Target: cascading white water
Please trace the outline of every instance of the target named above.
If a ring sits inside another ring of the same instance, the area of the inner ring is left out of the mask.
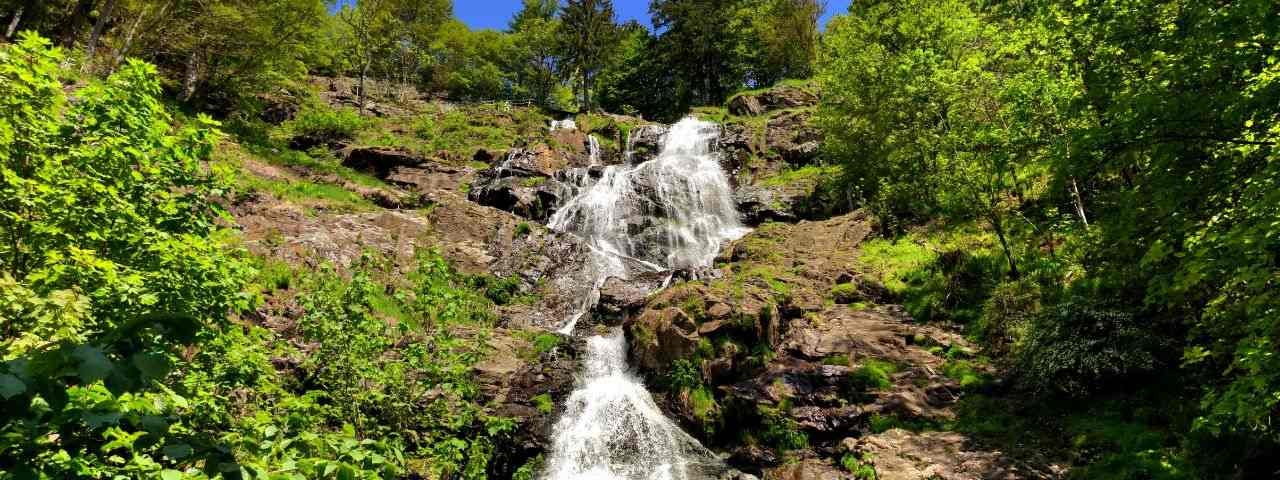
[[[550,229],[580,235],[591,248],[591,258],[586,268],[593,287],[560,331],[571,334],[579,319],[598,302],[600,285],[610,276],[627,279],[637,269],[654,271],[710,265],[722,242],[746,234],[731,199],[731,187],[712,150],[718,134],[716,125],[690,118],[673,125],[664,138],[661,153],[654,159],[639,165],[606,166],[596,180],[590,175],[575,175],[576,193],[549,219]],[[625,339],[617,327],[610,334],[589,337],[584,369],[555,429],[551,454],[544,478],[551,480],[641,479],[648,480],[686,480],[698,478],[699,469],[719,464],[713,455],[661,413],[639,379],[627,371]]]
[[[601,159],[601,153],[599,141],[594,135],[587,135],[587,145],[589,161],[589,166],[595,166],[600,165]]]
[[[562,129],[575,129],[577,128],[575,120],[571,118],[568,118],[563,120],[552,120],[549,127],[551,131]]]

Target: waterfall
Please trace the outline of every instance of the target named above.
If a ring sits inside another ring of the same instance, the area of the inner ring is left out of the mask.
[[[575,120],[571,118],[567,118],[563,120],[551,120],[549,128],[552,132],[553,131],[561,129],[571,129],[569,130],[577,129],[577,126]]]
[[[587,143],[589,162],[589,166],[595,166],[600,165],[601,159],[600,157],[601,153],[599,141],[594,135],[587,135]]]
[[[580,318],[589,312],[599,298],[599,286],[609,277],[630,278],[633,272],[710,266],[722,242],[739,237],[747,232],[738,219],[727,177],[721,169],[712,148],[720,131],[716,125],[687,117],[670,128],[657,158],[638,165],[607,165],[596,179],[591,175],[572,175],[575,193],[549,220],[549,228],[578,235],[590,246],[591,256],[584,272],[594,285],[560,331],[571,334]],[[585,366],[554,430],[554,439],[544,478],[549,480],[604,479],[685,480],[701,478],[699,468],[714,468],[719,463],[709,451],[662,414],[639,379],[629,372],[626,362],[626,344],[620,327],[609,333],[588,338]]]

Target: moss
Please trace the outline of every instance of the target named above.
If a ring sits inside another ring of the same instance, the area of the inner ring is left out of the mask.
[[[521,237],[525,236],[529,234],[531,230],[531,225],[527,222],[521,222],[516,225],[513,233],[515,237]]]
[[[706,386],[700,386],[689,391],[689,405],[694,418],[698,420],[707,436],[713,436],[718,429],[721,420],[720,416],[721,410],[712,393]]]
[[[546,183],[547,179],[546,177],[535,176],[524,179],[521,183],[522,186],[531,188],[540,186]]]
[[[531,400],[538,411],[544,414],[552,413],[554,409],[554,402],[548,393],[542,393],[532,398]]]
[[[838,303],[851,303],[860,299],[861,295],[857,285],[853,283],[843,283],[835,285],[831,288],[829,293],[831,298]]]
[[[960,383],[961,387],[966,388],[978,387],[984,385],[990,381],[989,376],[977,369],[974,362],[969,360],[953,360],[948,361],[943,365],[942,370],[944,375]]]
[[[842,175],[842,167],[838,165],[828,165],[824,166],[814,165],[809,165],[799,168],[786,170],[775,175],[764,178],[757,182],[760,186],[774,187],[803,184],[814,185],[825,179],[834,178]]]
[[[850,362],[849,358],[847,354],[835,354],[823,358],[822,362],[824,365],[845,366],[849,366]]]
[[[865,359],[859,362],[859,367],[851,373],[851,382],[854,387],[865,390],[885,390],[892,387],[891,374],[897,372],[898,368],[894,363],[876,359]]]

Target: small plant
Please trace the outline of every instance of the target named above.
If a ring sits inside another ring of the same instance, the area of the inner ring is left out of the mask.
[[[531,232],[531,227],[529,223],[525,222],[521,222],[516,225],[514,232],[514,237],[523,237],[527,235]]]
[[[875,359],[866,359],[861,362],[859,367],[851,373],[851,382],[855,388],[866,390],[886,390],[893,386],[890,375],[898,370],[897,366],[892,363]]]
[[[871,457],[870,453],[860,453],[848,452],[843,455],[840,461],[841,465],[846,471],[850,472],[855,480],[877,480],[878,477],[874,465],[870,463]]]
[[[545,393],[536,396],[531,399],[538,411],[545,414],[551,413],[554,409],[554,403],[549,394]]]

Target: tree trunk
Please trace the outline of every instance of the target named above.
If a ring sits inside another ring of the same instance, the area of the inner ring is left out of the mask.
[[[82,71],[92,64],[99,38],[105,25],[110,19],[115,4],[115,0],[107,0],[107,3],[97,19],[90,33],[86,48],[86,56],[85,61],[82,67]]]
[[[357,96],[358,110],[360,115],[363,115],[365,111],[365,89],[367,73],[369,69],[369,62],[366,60],[362,66],[357,89]]]
[[[188,101],[193,97],[196,90],[199,77],[200,63],[199,49],[193,49],[187,63],[181,98],[184,102]]]
[[[12,16],[11,20],[7,29],[5,37],[9,39],[12,39],[15,33],[20,22],[21,17],[24,11],[24,7],[19,6]]]
[[[146,15],[146,10],[138,16],[130,27],[126,35],[124,42],[114,52],[111,64],[109,69],[113,70],[121,63],[131,47],[132,42],[139,27]],[[165,5],[161,10],[160,15],[163,16]]]
[[[1010,267],[1010,277],[1015,280],[1021,277],[1018,270],[1016,262],[1013,256],[1009,245],[1007,241],[1003,226],[998,214],[994,213],[990,214],[989,218],[1000,242],[1002,248]]]
[[[1086,230],[1089,228],[1089,224],[1079,191],[1074,175],[1071,179],[1071,184],[1072,194],[1077,214],[1080,218]]]

